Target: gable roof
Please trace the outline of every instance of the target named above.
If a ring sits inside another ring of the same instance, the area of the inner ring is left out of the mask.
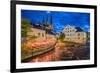
[[[47,26],[45,24],[43,29],[41,25],[33,25],[33,28],[40,29],[40,30],[44,30],[49,34],[55,35],[55,33],[46,29],[45,27]]]
[[[84,30],[79,27],[75,27],[77,33],[78,32],[82,32]]]

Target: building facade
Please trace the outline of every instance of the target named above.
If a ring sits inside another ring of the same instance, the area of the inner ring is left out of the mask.
[[[46,31],[39,29],[35,28],[31,28],[31,31],[26,33],[28,34],[27,35],[31,37],[32,36],[37,38],[44,39],[46,38]]]
[[[31,36],[35,37],[39,39],[39,38],[42,39],[51,38],[55,38],[53,31],[53,25],[52,20],[52,16],[50,16],[50,22],[48,22],[48,16],[46,19],[46,24],[43,17],[43,21],[40,23],[37,22],[34,26],[33,24],[33,27],[32,27],[30,32],[27,32],[27,35],[31,37]]]
[[[68,25],[64,28],[63,33],[65,34],[65,38],[64,41],[66,41],[78,43],[86,43],[86,37],[87,39],[86,35],[86,31],[85,33],[80,27],[75,27]]]

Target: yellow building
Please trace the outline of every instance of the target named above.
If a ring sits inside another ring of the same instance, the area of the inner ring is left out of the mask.
[[[85,32],[79,27],[75,27],[68,25],[64,28],[63,33],[65,34],[65,38],[64,41],[66,41],[78,43],[86,43],[86,32]]]
[[[33,28],[32,27],[30,32],[27,32],[28,37],[29,36],[33,36],[38,38],[42,38],[40,39],[44,38],[45,40],[46,36],[46,31],[41,29]]]

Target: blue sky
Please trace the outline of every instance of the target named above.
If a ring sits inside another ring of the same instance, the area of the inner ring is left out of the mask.
[[[49,22],[50,18],[51,14],[52,15],[52,19],[54,30],[54,32],[58,33],[62,31],[66,25],[67,26],[69,24],[75,27],[79,27],[83,29],[84,31],[89,32],[90,32],[90,14],[89,13],[85,13],[73,12],[60,12],[56,11],[58,12],[54,11],[43,11],[29,10],[21,10],[21,18],[22,18],[29,20],[31,23],[35,24],[36,22],[40,22],[40,24],[43,20],[43,17],[45,20],[48,15],[48,24],[50,21]]]

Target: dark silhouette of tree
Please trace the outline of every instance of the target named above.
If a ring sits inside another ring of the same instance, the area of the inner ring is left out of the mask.
[[[63,33],[61,33],[59,37],[60,40],[63,41],[65,37],[65,34]]]
[[[27,32],[32,30],[29,29],[32,27],[33,27],[27,19],[22,19],[21,22],[21,35],[22,37],[26,37],[27,36]]]

